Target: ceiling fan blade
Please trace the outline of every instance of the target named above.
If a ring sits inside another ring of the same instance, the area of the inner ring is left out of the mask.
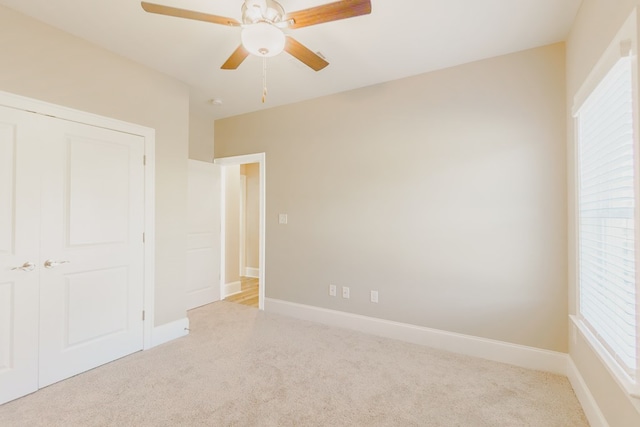
[[[333,21],[369,14],[371,13],[371,4],[370,0],[343,0],[287,14],[282,21],[293,20],[293,23],[288,28],[299,28],[318,24]]]
[[[289,36],[288,35],[284,50],[314,70],[318,71],[326,67],[329,63],[321,57],[307,48],[296,40]]]
[[[221,69],[232,70],[237,69],[242,62],[249,56],[249,53],[241,44],[231,55],[227,60],[221,67]]]
[[[142,1],[141,6],[146,12],[183,18],[202,21],[212,23],[230,26],[241,26],[240,22],[232,18],[225,17],[198,12],[150,3]]]

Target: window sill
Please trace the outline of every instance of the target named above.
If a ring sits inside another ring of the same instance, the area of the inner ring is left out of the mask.
[[[629,376],[617,363],[605,348],[600,343],[595,336],[585,324],[576,315],[569,315],[571,321],[580,332],[584,339],[597,356],[620,387],[632,398],[640,400],[640,385]]]

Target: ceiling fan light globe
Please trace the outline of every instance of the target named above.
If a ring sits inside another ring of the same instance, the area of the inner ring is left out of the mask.
[[[254,55],[262,57],[271,57],[277,55],[283,51],[285,46],[285,35],[280,29],[269,23],[263,22],[249,25],[242,29],[241,38],[243,47],[249,52]]]

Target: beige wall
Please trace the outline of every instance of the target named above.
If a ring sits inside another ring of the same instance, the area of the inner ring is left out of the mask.
[[[225,270],[224,285],[240,281],[240,177],[240,166],[234,165],[232,166],[225,166],[222,170],[224,175],[225,195]]]
[[[156,129],[156,277],[155,320],[156,326],[185,317],[184,283],[186,268],[186,180],[189,110],[189,92],[186,86],[177,81],[9,9],[0,6],[0,56],[3,60],[0,69],[0,90],[146,126]]]
[[[260,267],[259,264],[259,164],[257,163],[243,165],[243,173],[246,177],[246,232],[245,236],[246,240],[245,245],[246,258],[245,262],[247,267],[256,269]]]
[[[266,151],[267,177],[266,297],[290,301],[558,351],[567,350],[565,98],[564,44],[556,44],[292,105],[215,121],[216,158]],[[328,284],[351,287],[350,300],[328,296]],[[379,304],[369,303],[369,290],[379,290]],[[289,225],[277,225],[278,213],[288,213]]]
[[[567,41],[567,102],[570,112],[574,96],[584,82],[596,63],[634,8],[640,4],[640,0],[584,0]],[[640,401],[629,397],[618,385],[580,334],[578,333],[574,342],[570,346],[570,354],[585,380],[607,420],[611,426],[640,426]],[[575,314],[575,282],[575,235],[574,206],[569,205],[569,296],[569,311]],[[568,165],[569,195],[574,193],[574,180],[573,121],[568,114]]]
[[[189,117],[189,146],[188,151],[189,159],[198,160],[208,162],[212,162],[214,157],[214,120],[192,113]]]

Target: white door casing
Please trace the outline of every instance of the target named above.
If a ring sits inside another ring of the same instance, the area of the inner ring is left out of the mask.
[[[246,257],[247,247],[246,243],[247,235],[247,218],[246,214],[247,204],[247,181],[246,176],[241,174],[240,177],[240,205],[239,212],[240,216],[239,221],[240,226],[239,237],[239,276],[246,276]]]
[[[260,266],[258,275],[259,283],[259,309],[264,311],[264,304],[266,291],[266,265],[265,261],[266,255],[266,154],[264,153],[251,154],[214,159],[214,163],[224,168],[228,166],[235,166],[244,164],[255,163],[259,163],[259,266]],[[222,224],[222,230],[224,230],[224,225],[225,221],[224,214],[226,208],[225,203],[225,185],[221,185],[222,193],[220,199],[221,200]],[[223,233],[221,240],[221,264],[222,274],[224,278],[225,254],[225,238]],[[220,172],[224,177],[224,170]]]
[[[220,213],[220,190],[221,182],[220,167],[211,163],[194,160],[188,160],[188,196],[187,209],[188,213],[187,286],[187,310],[209,303],[220,300],[220,226],[221,222]]]

